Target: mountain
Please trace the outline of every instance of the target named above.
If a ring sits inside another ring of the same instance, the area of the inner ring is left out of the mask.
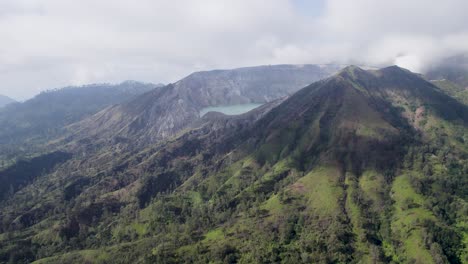
[[[433,65],[429,68],[425,74],[430,80],[438,80],[445,79],[450,81],[462,87],[468,87],[468,56],[464,55],[458,55],[460,56],[455,56],[447,58],[438,63]]]
[[[446,92],[466,104],[468,104],[468,57],[460,55],[448,58],[437,64],[432,66],[425,74],[429,80]]]
[[[245,114],[232,116],[211,112],[195,120],[176,136],[137,148],[117,142],[112,152],[105,148],[93,149],[89,139],[75,142],[85,148],[64,146],[49,154],[29,160],[0,172],[0,179],[11,182],[7,197],[0,204],[0,262],[71,263],[393,263],[463,263],[467,261],[467,202],[468,144],[468,107],[417,75],[395,66],[369,72],[351,65],[331,77],[314,83],[285,98],[271,101]],[[32,177],[18,184],[13,179],[24,170]],[[158,90],[161,96],[174,89],[173,85]],[[37,162],[47,164],[39,174],[36,166]],[[154,90],[146,96],[158,94]]]
[[[102,139],[108,140],[117,138],[121,139],[132,138],[132,144],[146,144],[170,137],[188,127],[190,123],[199,118],[201,112],[205,107],[255,103],[265,103],[291,94],[303,87],[313,82],[327,77],[337,72],[342,67],[338,65],[275,65],[243,68],[231,70],[219,70],[194,73],[175,83],[142,95],[129,102],[108,108],[91,117],[70,126],[69,130],[74,134],[73,139],[93,138],[93,140]]]
[[[9,104],[16,102],[15,100],[3,95],[0,95],[0,108],[1,108]]]
[[[45,142],[62,133],[62,127],[78,121],[87,116],[89,116],[109,106],[127,101],[138,95],[160,86],[151,84],[147,84],[131,81],[127,81],[117,85],[101,84],[90,85],[79,87],[68,87],[61,89],[43,92],[35,97],[22,103],[11,104],[1,109],[0,111],[0,155],[16,155],[21,148],[28,148],[36,142]]]

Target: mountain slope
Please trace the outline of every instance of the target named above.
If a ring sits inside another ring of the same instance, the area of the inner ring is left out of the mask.
[[[440,79],[438,80],[432,80],[431,82],[445,92],[451,96],[458,99],[459,100],[465,104],[468,105],[468,86],[465,87],[455,83],[447,79]]]
[[[44,142],[58,135],[62,132],[62,127],[69,124],[77,121],[87,116],[91,115],[108,106],[126,101],[149,90],[154,89],[157,85],[128,81],[117,85],[101,84],[91,85],[80,87],[69,87],[52,91],[44,92],[26,102],[13,104],[6,107],[0,110],[0,125],[2,128],[0,131],[0,155],[17,153],[20,147],[27,148],[32,145],[37,141]]]
[[[429,80],[441,80],[445,79],[463,88],[468,87],[468,57],[464,55],[450,57],[436,64],[429,68],[425,74]]]
[[[462,240],[467,231],[451,222],[467,223],[465,216],[449,206],[466,206],[466,196],[461,193],[467,181],[463,176],[466,170],[466,145],[458,143],[450,153],[453,170],[449,171],[441,162],[446,154],[441,153],[444,144],[433,143],[439,135],[430,135],[434,128],[450,132],[439,125],[462,130],[466,138],[467,108],[439,91],[429,83],[402,69],[393,67],[374,72],[366,72],[356,68],[348,68],[332,79],[317,83],[302,90],[271,111],[244,134],[238,133],[245,144],[226,151],[227,155],[215,162],[212,168],[198,170],[170,195],[159,194],[164,203],[153,202],[147,210],[165,212],[148,222],[157,234],[171,226],[167,221],[181,226],[182,230],[167,231],[155,240],[168,242],[164,248],[156,241],[150,257],[153,261],[182,262],[192,261],[201,262],[214,259],[254,263],[287,262],[295,263],[344,262],[392,262],[433,263],[448,260],[453,263],[461,262],[466,253]],[[431,199],[445,204],[446,216],[441,215],[438,208],[424,203]],[[197,240],[187,233],[184,228],[204,235]],[[424,115],[429,121],[422,127],[418,115]],[[178,162],[187,162],[186,154],[181,154]],[[432,159],[418,163],[421,158],[431,155]],[[171,237],[182,237],[175,241],[164,240]],[[438,196],[445,191],[445,198],[429,198]],[[168,171],[176,171],[177,165],[173,165]],[[147,184],[153,185],[150,176]]]
[[[105,139],[114,138],[125,138],[140,139],[136,143],[144,144],[157,141],[174,135],[187,127],[192,122],[199,118],[200,112],[203,108],[211,106],[253,103],[265,103],[289,95],[308,84],[331,75],[341,68],[337,65],[278,65],[274,66],[264,66],[226,70],[220,70],[194,73],[183,79],[162,89],[145,94],[128,103],[109,108],[89,118],[71,126],[70,130],[76,132],[72,139],[80,139],[90,137]]]
[[[1,203],[0,262],[9,259],[30,261],[40,259],[37,263],[111,262],[162,263],[358,263],[462,263],[467,260],[466,242],[467,204],[466,184],[468,148],[468,107],[441,92],[437,87],[404,69],[391,67],[375,71],[365,71],[356,67],[347,67],[331,78],[310,85],[284,100],[274,101],[240,116],[227,116],[217,113],[210,113],[190,125],[185,133],[142,149],[117,148],[113,151],[80,152],[72,153],[73,157],[40,176],[31,184],[13,193],[10,198]]]
[[[468,105],[468,58],[465,56],[456,56],[444,60],[440,63],[430,68],[425,74],[429,80],[446,92],[450,95],[458,99],[464,103]]]
[[[3,95],[0,95],[0,108],[1,108],[9,104],[16,102],[15,100]]]

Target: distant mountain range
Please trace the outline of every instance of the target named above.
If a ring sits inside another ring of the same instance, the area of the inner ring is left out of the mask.
[[[0,108],[1,108],[9,104],[16,102],[15,100],[9,97],[2,95],[0,95]]]
[[[161,85],[148,84],[131,81],[127,81],[117,85],[103,84],[96,84],[79,87],[70,87],[44,92],[25,102],[12,104],[0,109],[0,155],[15,155],[23,148],[28,148],[39,142],[43,143],[61,134],[63,127],[80,120],[85,117],[92,115],[106,107],[127,101],[143,93],[161,86]]]
[[[61,130],[49,138],[42,134],[42,144],[29,159],[0,159],[5,164],[0,173],[0,262],[27,263],[164,263],[465,263],[468,259],[467,237],[468,113],[468,105],[444,86],[436,86],[431,80],[396,66],[375,70],[365,70],[355,66],[281,65],[195,73],[175,83],[123,97],[117,104],[100,103],[89,111],[69,119],[61,117],[50,126]],[[262,105],[246,113],[231,116],[210,111],[200,118],[200,111],[206,107],[258,103]],[[65,110],[75,114],[81,106]]]

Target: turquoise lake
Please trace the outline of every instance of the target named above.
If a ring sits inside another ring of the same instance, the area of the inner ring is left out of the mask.
[[[231,105],[225,106],[216,106],[203,108],[200,112],[200,116],[202,116],[211,111],[220,112],[227,115],[237,115],[245,113],[249,111],[262,105],[263,104],[255,103],[250,103],[248,104]]]

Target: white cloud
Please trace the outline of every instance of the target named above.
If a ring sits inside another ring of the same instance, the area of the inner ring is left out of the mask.
[[[424,71],[428,64],[441,58],[467,52],[467,46],[460,42],[468,33],[468,18],[465,11],[468,7],[468,2],[463,0],[440,0],[436,1],[418,0],[391,0],[386,1],[364,0],[328,0],[325,12],[318,23],[328,32],[323,39],[350,44],[344,57],[354,61],[361,61],[368,64],[382,65],[389,64],[397,64],[415,71]]]
[[[425,1],[421,0],[325,0],[324,9],[308,17],[306,11],[298,9],[297,0],[100,0],[1,0],[0,5],[0,93],[26,99],[41,90],[73,84],[83,84],[93,82],[116,82],[128,79],[157,82],[172,82],[193,71],[217,68],[227,68],[260,64],[350,62],[376,65],[397,64],[417,71],[424,70],[425,65],[444,56],[468,51],[468,18],[464,12],[468,7],[468,2],[464,0]],[[309,3],[308,8],[315,7]]]

